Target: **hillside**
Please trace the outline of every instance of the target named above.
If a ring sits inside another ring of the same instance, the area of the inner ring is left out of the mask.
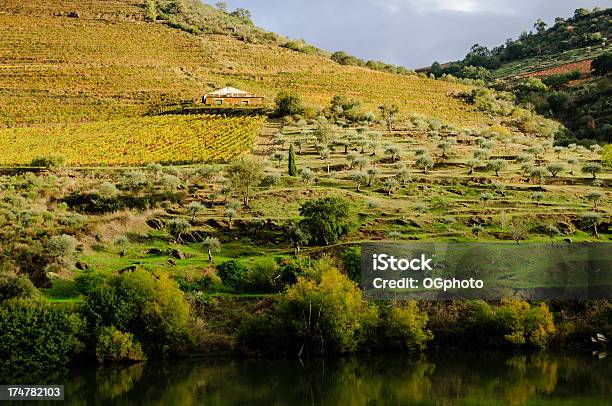
[[[580,8],[569,18],[557,17],[550,27],[542,20],[538,18],[533,27],[536,31],[524,31],[516,40],[508,39],[506,43],[490,49],[475,43],[463,60],[441,64],[434,62],[430,68],[418,70],[422,72],[430,72],[439,77],[450,76],[480,80],[487,86],[498,91],[506,92],[512,102],[528,109],[532,109],[539,114],[563,123],[566,128],[556,133],[556,142],[561,145],[580,144],[587,146],[597,143],[610,143],[612,139],[612,114],[609,103],[612,76],[604,70],[598,72],[592,67],[593,63],[607,64],[612,54],[612,47],[608,40],[612,34],[612,8],[605,9],[597,8],[591,10]]]
[[[405,113],[416,113],[434,117],[459,125],[479,126],[491,122],[489,118],[457,99],[448,96],[450,92],[464,90],[467,86],[403,75],[395,75],[356,67],[342,66],[321,55],[300,53],[269,43],[250,43],[225,34],[200,33],[196,35],[171,27],[165,22],[147,22],[145,2],[131,0],[103,1],[50,1],[34,0],[26,3],[16,0],[7,0],[0,5],[0,119],[0,126],[17,126],[102,120],[140,116],[156,106],[197,99],[210,90],[229,84],[265,95],[269,104],[280,89],[295,89],[312,106],[325,106],[334,94],[342,93],[362,100],[367,108],[376,112],[380,103],[396,103]]]
[[[612,8],[602,9],[598,8],[591,10],[581,8],[576,10],[573,16],[569,18],[557,17],[553,25],[549,25],[539,18],[533,25],[535,31],[524,31],[515,39],[508,39],[505,43],[491,49],[478,44],[473,45],[463,60],[442,64],[436,62],[430,67],[418,71],[431,72],[438,76],[449,74],[460,77],[505,79],[532,74],[557,67],[591,60],[611,49],[608,39],[612,36]],[[468,67],[482,68],[487,70],[477,71]]]

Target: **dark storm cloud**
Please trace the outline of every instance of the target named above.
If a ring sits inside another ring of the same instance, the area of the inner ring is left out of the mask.
[[[532,29],[533,22],[540,17],[551,24],[556,16],[569,17],[576,8],[584,7],[589,8],[606,5],[603,1],[539,0],[250,0],[227,0],[230,9],[241,7],[251,10],[255,24],[269,30],[295,38],[303,38],[308,42],[330,51],[343,50],[365,59],[377,59],[414,68],[430,65],[435,59],[442,62],[462,58],[472,44],[478,43],[492,47],[500,44],[510,37],[516,37],[523,31]],[[215,0],[206,0],[211,4]]]

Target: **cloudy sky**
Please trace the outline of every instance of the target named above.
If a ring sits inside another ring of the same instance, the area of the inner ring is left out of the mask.
[[[603,6],[610,0],[591,1],[553,0],[226,0],[230,9],[241,7],[251,10],[255,24],[271,31],[283,34],[293,38],[301,38],[317,46],[331,51],[342,50],[365,59],[376,59],[413,68],[428,66],[434,61],[445,61],[461,59],[475,42],[491,47],[501,44],[509,37],[516,38],[522,31],[530,30],[538,17],[551,24],[556,16],[569,17],[576,8]],[[213,3],[217,0],[204,0],[208,3]]]

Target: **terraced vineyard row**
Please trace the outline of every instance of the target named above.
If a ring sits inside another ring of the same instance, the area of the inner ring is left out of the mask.
[[[58,154],[65,156],[68,166],[107,166],[118,165],[135,166],[155,162],[167,164],[186,164],[208,162],[220,162],[239,156],[251,148],[265,121],[265,117],[252,117],[190,116],[181,115],[127,119],[68,126],[6,129],[0,131],[0,165],[28,165],[33,158]]]

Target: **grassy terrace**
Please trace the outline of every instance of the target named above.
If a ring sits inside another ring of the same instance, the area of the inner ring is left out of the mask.
[[[198,239],[179,241],[163,227],[152,228],[147,220],[156,219],[162,223],[181,218],[191,224],[189,235],[216,236],[222,243],[221,251],[215,254],[216,265],[237,257],[247,265],[264,259],[289,257],[293,253],[282,229],[287,223],[300,220],[299,209],[304,202],[326,196],[341,196],[349,202],[355,223],[353,230],[338,246],[305,248],[302,255],[318,257],[325,252],[332,253],[362,241],[544,241],[606,241],[612,238],[607,225],[611,219],[610,192],[612,173],[606,169],[594,176],[580,171],[586,165],[600,160],[599,153],[581,147],[554,149],[544,139],[513,134],[477,133],[445,127],[434,130],[418,126],[432,126],[414,118],[397,125],[393,133],[379,126],[343,128],[332,126],[334,137],[324,152],[315,137],[321,126],[315,121],[285,123],[276,134],[259,138],[256,159],[265,163],[264,185],[253,189],[250,207],[238,204],[238,192],[226,189],[225,166],[147,167],[136,169],[150,178],[152,185],[136,194],[144,197],[166,191],[168,200],[146,211],[125,210],[112,214],[88,216],[89,233],[82,236],[83,250],[78,259],[100,273],[108,274],[133,266],[141,266],[148,270],[169,272],[176,279],[196,281],[211,274],[208,258]],[[103,182],[121,185],[134,169],[109,171],[92,169],[66,172],[79,180],[77,190],[98,190]],[[51,300],[79,300],[72,281],[73,274],[61,275],[46,294]],[[286,177],[289,144],[294,144],[300,174],[296,177]],[[599,237],[594,237],[592,227],[582,223],[581,215],[594,211],[601,217]],[[214,284],[205,291],[210,295],[232,295],[232,289]],[[421,155],[431,156],[434,165],[425,172],[419,162]],[[551,168],[562,167],[555,177],[545,171],[539,176],[537,168]],[[164,185],[166,174],[178,177],[178,185]],[[206,207],[194,214],[189,210],[192,202],[200,202]],[[496,175],[490,164],[499,160],[506,162]],[[355,174],[367,176],[358,187]],[[132,195],[128,189],[120,194]]]

